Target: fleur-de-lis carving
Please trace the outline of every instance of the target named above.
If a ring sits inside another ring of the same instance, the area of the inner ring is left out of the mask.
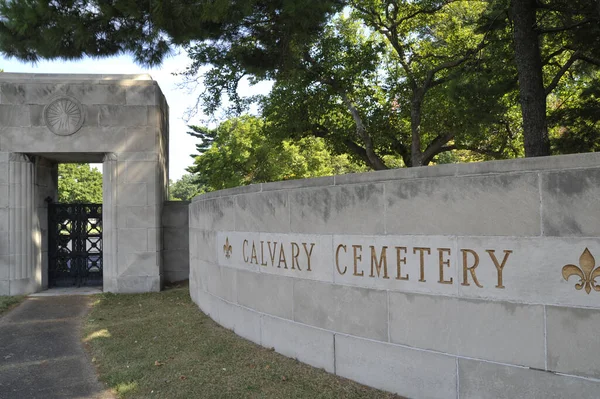
[[[231,255],[232,250],[232,246],[229,243],[228,238],[227,236],[225,244],[223,247],[223,248],[225,252],[225,256],[229,259]]]
[[[596,283],[595,279],[600,276],[600,267],[595,268],[595,260],[587,247],[583,252],[579,259],[579,266],[571,264],[565,265],[562,270],[563,278],[568,281],[569,277],[573,276],[577,276],[581,279],[575,286],[578,291],[585,287],[586,294],[590,294],[592,288],[596,291],[600,291],[600,286]]]

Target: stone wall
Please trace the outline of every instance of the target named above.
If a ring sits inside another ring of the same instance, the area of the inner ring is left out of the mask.
[[[217,322],[248,339],[306,363],[371,386],[415,398],[434,398],[597,397],[600,386],[600,340],[600,277],[600,231],[600,153],[406,169],[255,185],[196,196],[190,207],[190,292],[194,301]]]
[[[172,283],[189,279],[189,220],[188,211],[189,201],[168,201],[164,203],[162,216],[163,236],[163,273],[165,282]]]

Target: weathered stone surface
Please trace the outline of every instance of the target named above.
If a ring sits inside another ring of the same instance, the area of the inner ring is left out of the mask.
[[[600,203],[598,199],[600,195],[600,168],[589,168],[541,173],[543,234],[547,236],[582,236],[587,237],[600,235],[600,224],[595,216],[600,215]]]
[[[329,372],[334,372],[334,337],[333,333],[299,324],[289,321],[263,315],[261,329],[261,345],[274,348],[278,352],[318,368],[322,368]]]
[[[552,399],[575,398],[597,398],[600,387],[600,382],[558,375],[542,371],[465,359],[459,359],[459,398],[488,399],[539,398]]]
[[[251,272],[237,271],[237,299],[239,304],[261,312],[291,320],[293,319],[293,279],[265,274]]]
[[[354,287],[346,287],[312,281],[299,280],[294,282],[293,299],[295,304],[294,311],[294,320],[306,324],[334,331],[382,341],[388,341],[388,317],[387,296],[386,292]]]
[[[515,174],[429,179],[390,182],[385,184],[386,210],[385,216],[386,224],[386,233],[391,234],[423,234],[434,235],[438,234],[457,235],[502,235],[515,236],[540,235],[540,224],[538,175],[534,173],[527,174]]]
[[[548,306],[546,309],[547,315],[548,369],[558,372],[600,379],[600,363],[598,359],[600,355],[600,339],[597,332],[600,331],[600,310],[583,308],[572,308]]]
[[[287,193],[283,192],[272,192],[270,193],[262,193],[250,194],[236,197],[236,206],[235,210],[236,222],[236,230],[241,231],[251,231],[256,229],[256,226],[260,226],[260,231],[265,232],[288,232],[290,228],[289,218],[290,212]]]
[[[419,348],[434,350],[451,354],[543,369],[545,364],[544,329],[544,311],[541,305],[523,305],[512,303],[468,300],[429,295],[394,293],[389,292],[389,302],[390,312],[389,318],[391,342]]]
[[[261,314],[239,306],[237,306],[223,300],[217,299],[216,301],[217,311],[219,315],[219,321],[221,325],[232,330],[237,334],[255,343],[260,344],[261,342]]]
[[[300,190],[289,191],[290,223],[292,232],[311,234],[315,233],[372,234],[384,233],[384,211],[383,188],[382,184],[366,184],[359,185],[319,188],[307,188]]]
[[[335,339],[335,350],[336,374],[362,383],[412,398],[456,398],[457,387],[456,374],[456,361],[454,357],[433,353],[336,334]]]

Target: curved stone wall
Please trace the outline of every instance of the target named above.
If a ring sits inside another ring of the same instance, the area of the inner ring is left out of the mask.
[[[371,386],[415,398],[433,398],[598,397],[600,384],[600,217],[600,153],[406,169],[254,185],[197,196],[190,205],[190,292],[194,301],[217,322],[248,339],[306,363]]]

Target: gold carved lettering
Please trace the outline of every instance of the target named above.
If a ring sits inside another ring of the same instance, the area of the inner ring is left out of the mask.
[[[424,252],[426,251],[429,256],[431,254],[431,250],[430,248],[422,247],[414,247],[413,250],[413,254],[416,254],[418,250],[420,252],[419,256],[420,260],[420,276],[419,280],[420,282],[424,282],[426,281],[424,275]]]
[[[267,264],[264,260],[264,241],[260,241],[261,245],[261,266],[267,266]]]
[[[380,277],[381,268],[383,263],[383,279],[389,279],[388,275],[387,266],[387,246],[383,246],[381,251],[381,255],[379,261],[377,259],[377,254],[374,246],[370,246],[371,252],[371,270],[370,277],[375,277],[374,270],[376,269],[377,273],[377,277]]]
[[[402,250],[406,255],[407,249],[406,247],[394,247],[396,248],[397,256],[397,275],[396,279],[399,280],[407,280],[409,279],[409,275],[403,276],[401,274],[401,266],[402,264],[406,265],[406,256],[402,257],[401,254]]]
[[[274,266],[276,251],[277,242],[274,242],[273,250],[271,247],[271,242],[269,241],[267,241],[268,248],[269,250],[269,254],[271,261],[271,265]]]
[[[347,270],[347,266],[344,266],[344,270],[343,273],[340,269],[339,264],[339,255],[340,249],[344,248],[344,252],[347,252],[346,245],[341,244],[337,246],[336,253],[336,266],[337,270],[340,275],[344,275],[345,274]]]
[[[354,271],[353,275],[356,276],[364,276],[364,271],[359,272],[358,274],[357,266],[358,268],[357,261],[362,261],[362,256],[361,254],[357,254],[357,251],[359,248],[362,253],[362,245],[352,245],[353,249],[354,259],[353,266],[354,264]]]
[[[308,251],[306,244],[307,243],[302,243],[303,246],[306,254],[307,256],[307,271],[311,271],[311,257],[313,249],[315,245],[315,243],[311,243],[310,246],[310,251]]]
[[[474,282],[478,287],[483,288],[483,286],[479,284],[478,280],[476,276],[475,271],[479,264],[479,257],[477,253],[473,250],[469,249],[461,249],[463,257],[463,282],[460,284],[464,286],[469,286],[470,284],[468,281],[468,273],[469,271]],[[467,254],[473,254],[474,259],[474,263],[472,266],[468,267],[468,258]]]
[[[486,250],[486,251],[490,256],[497,270],[498,277],[498,281],[496,287],[497,288],[506,288],[503,284],[503,275],[502,277],[503,269],[509,256],[513,251],[511,250],[504,250],[504,254],[505,254],[501,263],[499,263],[495,255],[495,251],[493,250]]]
[[[243,259],[245,263],[248,263],[249,259],[246,255],[246,247],[248,244],[248,240],[244,240],[243,243]]]
[[[300,250],[298,244],[294,242],[291,243],[292,251],[292,264],[291,268],[295,270],[295,265],[300,272],[301,270],[299,266],[298,257],[300,253]]]
[[[257,256],[256,249],[254,241],[253,241],[252,245],[252,249],[250,263],[254,263],[258,264],[258,260]],[[253,259],[256,262],[252,262]]]
[[[439,278],[438,282],[442,284],[453,284],[453,280],[452,276],[449,280],[444,280],[444,266],[449,267],[450,267],[450,260],[448,259],[444,260],[444,252],[451,256],[451,249],[449,248],[437,248],[439,257]]]
[[[281,268],[282,261],[283,261],[284,267],[284,269],[288,269],[284,251],[284,246],[282,245],[280,245],[280,250],[279,259],[278,268]]]

